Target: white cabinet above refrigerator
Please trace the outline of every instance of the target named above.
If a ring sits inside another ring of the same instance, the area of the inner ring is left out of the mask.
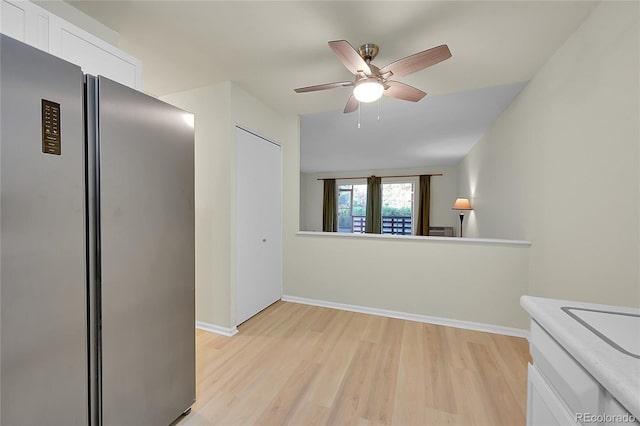
[[[26,0],[0,0],[0,32],[9,36],[81,67],[84,73],[103,76],[119,83],[142,91],[142,65],[141,61],[129,54],[48,11]]]

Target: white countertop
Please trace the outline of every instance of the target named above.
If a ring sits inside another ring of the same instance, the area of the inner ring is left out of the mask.
[[[617,350],[582,324],[563,311],[561,307],[570,307],[608,311],[630,314],[639,315],[640,309],[553,299],[542,298],[529,296],[521,296],[521,304],[530,315],[537,322],[585,368],[598,382],[636,418],[640,418],[640,359],[632,357]]]

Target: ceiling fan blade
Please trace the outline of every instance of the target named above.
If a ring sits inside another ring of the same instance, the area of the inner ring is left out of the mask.
[[[346,40],[328,41],[329,45],[345,66],[351,73],[356,74],[360,71],[364,71],[367,75],[371,75],[371,69],[367,63],[353,47]]]
[[[380,74],[384,75],[386,73],[391,72],[393,77],[399,77],[407,75],[446,60],[452,56],[450,51],[447,45],[442,45],[415,54],[396,61],[380,69]]]
[[[355,97],[353,94],[349,97],[344,110],[344,113],[349,113],[353,112],[357,110],[359,106],[359,102]]]
[[[388,96],[390,96],[398,99],[405,100],[413,102],[417,102],[425,96],[426,96],[426,93],[414,87],[400,82],[394,81],[387,81],[386,84],[388,87],[383,93]]]
[[[350,81],[345,81],[343,82],[337,82],[324,84],[305,87],[293,89],[297,93],[302,93],[316,91],[325,90],[340,87],[354,86],[354,82]]]

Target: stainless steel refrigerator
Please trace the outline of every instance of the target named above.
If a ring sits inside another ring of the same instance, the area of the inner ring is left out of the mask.
[[[195,402],[194,267],[194,150],[193,115],[102,77],[85,76],[78,67],[1,34],[0,63],[0,420],[1,426],[69,426],[73,425],[154,426],[169,425]]]

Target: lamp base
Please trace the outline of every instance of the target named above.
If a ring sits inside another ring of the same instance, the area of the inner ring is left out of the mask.
[[[463,230],[463,225],[464,213],[462,212],[461,211],[459,215],[460,219],[460,238],[462,238]]]

